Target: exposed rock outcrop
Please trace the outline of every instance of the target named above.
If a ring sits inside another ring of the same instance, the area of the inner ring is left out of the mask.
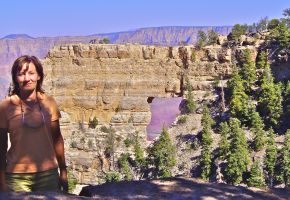
[[[105,172],[112,168],[112,160],[104,152],[108,144],[108,135],[112,129],[115,135],[115,154],[116,158],[121,154],[132,150],[125,147],[124,140],[138,132],[144,148],[147,144],[146,137],[146,127],[149,123],[151,118],[150,107],[147,100],[153,97],[163,97],[184,96],[185,76],[193,87],[196,100],[201,100],[205,98],[205,94],[213,89],[212,83],[221,76],[227,76],[231,74],[231,50],[218,46],[208,49],[196,50],[193,46],[169,47],[138,45],[87,44],[89,45],[78,44],[57,46],[50,50],[47,58],[43,61],[46,73],[45,89],[57,100],[65,118],[62,124],[62,131],[66,139],[67,155],[68,160],[80,183],[92,183],[101,182]],[[88,129],[89,118],[97,117],[99,124],[95,129]],[[194,53],[195,60],[191,59]]]

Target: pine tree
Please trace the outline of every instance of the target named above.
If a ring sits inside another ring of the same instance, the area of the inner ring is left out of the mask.
[[[289,187],[290,185],[290,130],[288,129],[285,135],[284,143],[282,151],[282,163],[281,168],[282,166],[281,174],[282,172],[282,178],[285,184],[285,187]]]
[[[265,164],[267,175],[267,179],[271,188],[273,185],[274,175],[277,158],[277,147],[275,141],[275,135],[273,129],[270,129],[268,133],[268,139],[267,143],[266,152]]]
[[[251,122],[252,120],[251,128],[251,132],[254,133],[254,147],[255,151],[259,151],[260,150],[265,146],[266,140],[265,136],[266,134],[264,130],[264,125],[263,121],[258,112],[254,112],[252,113]]]
[[[130,158],[129,154],[121,154],[120,158],[118,159],[118,163],[121,171],[124,176],[124,179],[128,181],[132,180],[133,178],[133,173],[130,167],[129,160],[129,156]]]
[[[237,69],[236,67],[233,72],[233,75],[231,79],[228,84],[228,86],[230,90],[230,109],[231,117],[240,119],[243,124],[247,124],[250,119],[251,107],[250,100],[248,96],[245,92],[242,79],[241,78]]]
[[[241,127],[241,124],[239,120],[235,118],[231,118],[229,122],[229,123],[231,130],[231,136],[230,151],[226,161],[228,161],[225,172],[226,172],[226,177],[229,183],[235,185],[240,183],[241,182],[243,177],[243,173],[247,171],[247,166],[250,162],[248,148],[247,140],[245,136],[245,134]]]
[[[154,176],[162,178],[171,177],[171,171],[174,166],[175,166],[176,162],[175,152],[176,152],[175,146],[172,143],[169,134],[165,128],[163,128],[158,140],[157,140],[153,143],[152,147],[148,149],[148,157],[151,161],[151,164],[155,167],[155,171]]]
[[[229,151],[230,146],[229,139],[230,127],[229,127],[227,122],[222,122],[220,125],[219,134],[220,132],[221,138],[219,144],[219,154],[218,152],[219,158],[223,159],[227,158]]]
[[[266,51],[263,51],[259,52],[259,53],[257,57],[257,61],[256,66],[257,69],[264,69],[266,67],[267,63],[267,55]]]
[[[210,45],[212,45],[217,44],[218,38],[218,33],[212,30],[210,30],[210,32],[209,30],[207,34],[208,36],[208,40],[207,44]]]
[[[260,163],[257,159],[252,166],[250,174],[250,178],[248,180],[248,185],[252,187],[261,187],[265,186],[265,181],[262,166],[261,168]]]
[[[139,136],[137,131],[135,136],[134,143],[134,158],[135,156],[134,165],[136,174],[136,178],[139,179],[141,179],[143,176],[147,167],[146,158],[145,160],[144,152],[139,141]]]
[[[209,179],[211,171],[212,158],[211,157],[211,145],[213,141],[212,136],[212,128],[211,128],[214,122],[212,118],[210,116],[209,110],[207,106],[205,106],[203,110],[203,113],[201,121],[203,127],[202,132],[202,136],[201,143],[202,145],[201,158],[200,164],[201,168],[201,175],[202,179],[207,180]]]
[[[240,72],[242,80],[243,78],[245,88],[248,93],[251,89],[251,85],[252,87],[256,80],[256,69],[255,62],[253,61],[251,53],[249,49],[246,49],[244,52],[244,56],[241,63],[241,70]]]
[[[275,84],[274,81],[269,64],[267,64],[263,74],[261,86],[261,93],[260,93],[258,101],[259,103],[258,107],[261,115],[264,119],[266,125],[267,124],[270,128],[270,126],[274,126],[274,127],[278,125],[282,111],[282,96],[281,85],[279,84]]]
[[[283,104],[283,125],[286,125],[287,128],[290,128],[290,81],[287,81],[284,92],[283,99],[284,99]]]

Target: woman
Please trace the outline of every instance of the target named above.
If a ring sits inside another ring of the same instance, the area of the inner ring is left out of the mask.
[[[12,67],[11,72],[13,84],[13,89],[9,97],[0,102],[0,191],[57,191],[60,185],[64,191],[68,191],[67,175],[64,151],[64,144],[59,125],[60,112],[54,99],[43,92],[42,85],[44,76],[43,72],[43,68],[37,57],[24,55],[16,59]],[[11,146],[7,152],[8,140],[8,132],[10,138]]]

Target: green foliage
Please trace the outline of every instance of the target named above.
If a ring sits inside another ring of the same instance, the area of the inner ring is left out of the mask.
[[[245,25],[235,24],[233,28],[232,27],[231,35],[231,39],[235,41],[238,41],[241,35],[245,35],[247,30],[247,26]]]
[[[73,174],[74,173],[71,173],[70,169],[68,172],[68,192],[71,193],[72,193],[74,189],[75,189],[77,184],[77,180]]]
[[[261,150],[265,145],[266,141],[265,135],[266,135],[265,131],[264,130],[264,125],[263,121],[258,112],[254,112],[252,113],[251,122],[251,132],[254,133],[254,149],[257,151]]]
[[[192,50],[191,57],[190,57],[192,62],[196,62],[196,51],[194,50]]]
[[[263,74],[261,86],[261,90],[258,101],[259,103],[259,110],[261,115],[265,122],[268,126],[277,126],[279,122],[281,114],[282,114],[282,96],[281,85],[277,84],[274,83],[274,80],[271,71],[270,67],[267,65],[265,69]]]
[[[154,142],[152,146],[148,150],[148,156],[151,162],[151,163],[155,168],[155,170],[154,177],[158,177],[162,178],[171,177],[171,171],[174,166],[175,166],[176,162],[176,151],[175,147],[172,143],[169,134],[166,129],[163,129],[159,137],[159,139]]]
[[[266,51],[260,51],[257,57],[257,61],[256,66],[257,69],[265,69],[267,65],[267,55]]]
[[[206,45],[207,43],[207,36],[205,32],[203,31],[198,31],[198,35],[197,38],[198,38],[196,46],[199,50],[200,49]]]
[[[201,143],[202,147],[200,164],[201,170],[201,178],[205,180],[208,180],[210,176],[211,170],[211,165],[212,161],[211,154],[211,146],[213,141],[212,134],[212,127],[215,122],[214,121],[211,117],[207,106],[205,106],[203,110],[201,122],[202,126],[203,126],[202,133]]]
[[[194,100],[192,92],[193,90],[192,86],[189,82],[188,78],[186,78],[186,87],[188,94],[187,92],[186,106],[186,110],[188,113],[192,113],[195,112],[195,111],[197,107],[196,102]]]
[[[287,27],[286,21],[282,21],[278,26],[271,30],[270,34],[273,40],[277,41],[279,45],[280,49],[289,49],[290,47],[289,43],[290,39],[290,28],[288,25]]]
[[[179,124],[184,124],[187,120],[187,116],[183,115],[185,116],[180,116],[177,122]]]
[[[127,148],[131,146],[133,143],[132,139],[126,138],[124,141],[124,143]]]
[[[111,41],[107,38],[102,38],[104,39],[100,40],[100,44],[109,44],[110,42]]]
[[[207,34],[208,36],[208,40],[207,44],[210,45],[212,45],[217,44],[218,38],[218,33],[212,30],[210,30],[210,32],[209,30]]]
[[[206,104],[203,109],[201,121],[201,126],[202,124],[203,128],[208,127],[206,128],[211,128],[215,123],[215,122],[212,118],[210,114],[209,109]]]
[[[141,179],[144,173],[147,169],[148,168],[145,156],[144,155],[144,151],[141,146],[139,140],[138,131],[135,136],[134,147],[134,158],[135,156],[134,164],[135,170],[139,177]]]
[[[229,138],[230,128],[227,122],[222,122],[220,125],[219,132],[221,136],[221,138],[219,142],[219,150],[218,154],[219,158],[224,159],[226,159],[228,155],[230,147]]]
[[[95,129],[98,124],[98,120],[96,116],[91,120],[89,122],[89,127],[93,129]]]
[[[124,179],[128,181],[133,180],[133,174],[131,168],[130,170],[129,158],[129,154],[121,154],[121,155],[118,160],[119,167],[121,171],[121,172],[124,176]]]
[[[121,181],[121,174],[119,172],[115,171],[111,171],[107,173],[106,173],[105,177],[105,181],[108,182],[117,182]]]
[[[239,74],[237,69],[234,69],[234,71],[232,77],[228,82],[228,86],[230,90],[230,110],[231,116],[237,118],[241,120],[243,124],[245,124],[249,122],[251,113],[253,108],[251,106],[249,96],[246,94],[245,89],[243,85],[243,82]]]
[[[247,48],[244,52],[244,56],[241,65],[241,72],[240,70],[241,79],[243,80],[245,88],[245,89],[248,93],[251,89],[251,85],[252,87],[256,80],[256,68],[254,60],[253,62],[251,51],[248,49]]]
[[[261,187],[265,186],[265,181],[262,167],[260,166],[260,162],[257,160],[256,160],[253,165],[250,172],[250,178],[248,180],[248,186],[255,187]]]
[[[290,129],[288,129],[285,135],[284,144],[282,150],[282,156],[281,171],[281,175],[283,182],[284,180],[285,186],[285,187],[289,187],[290,185]]]
[[[273,182],[275,169],[277,158],[277,147],[275,141],[275,135],[273,130],[271,128],[268,133],[268,138],[266,150],[265,164],[267,175],[267,179],[271,187],[273,186]]]
[[[244,132],[241,127],[241,124],[239,120],[235,118],[231,118],[229,121],[231,132],[230,152],[229,153],[227,159],[228,162],[225,170],[226,174],[227,181],[231,184],[235,184],[234,185],[238,184],[242,181],[243,177],[243,173],[247,171],[247,166],[250,162],[248,148],[247,140]]]
[[[278,27],[280,23],[279,19],[271,19],[268,25],[268,28],[270,31]]]
[[[210,175],[211,171],[212,156],[211,155],[211,149],[207,148],[208,147],[203,147],[201,153],[201,159],[200,163],[201,169],[201,178],[204,180],[209,180]]]

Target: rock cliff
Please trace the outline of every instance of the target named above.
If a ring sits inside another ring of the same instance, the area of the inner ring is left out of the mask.
[[[67,157],[69,165],[80,183],[91,183],[102,182],[106,172],[113,167],[111,159],[107,156],[105,151],[110,143],[108,136],[112,129],[115,135],[114,144],[116,158],[122,153],[132,151],[125,146],[124,141],[138,132],[143,146],[147,145],[146,127],[150,121],[151,116],[149,102],[151,97],[184,97],[185,77],[187,77],[194,90],[195,98],[198,102],[208,98],[216,98],[212,95],[213,83],[221,76],[226,77],[231,74],[232,58],[245,47],[241,47],[234,51],[219,45],[206,47],[201,50],[197,50],[192,46],[183,46],[169,47],[138,45],[128,44],[124,45],[104,44],[73,44],[56,46],[50,50],[47,57],[43,62],[45,67],[46,75],[45,87],[46,91],[55,97],[62,111],[62,131],[66,140]],[[99,122],[96,128],[88,128],[88,123],[95,116]],[[195,123],[198,130],[200,117],[197,113]],[[256,47],[249,47],[254,51]]]

